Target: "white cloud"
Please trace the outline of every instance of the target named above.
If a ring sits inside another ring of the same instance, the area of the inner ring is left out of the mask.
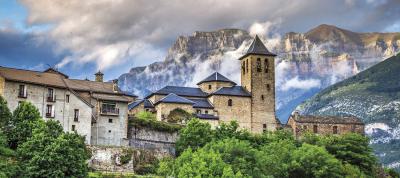
[[[297,76],[293,78],[286,81],[281,87],[282,90],[285,91],[289,90],[290,89],[298,89],[307,90],[313,88],[317,88],[321,86],[321,81],[317,79],[310,79],[302,80],[298,78]]]

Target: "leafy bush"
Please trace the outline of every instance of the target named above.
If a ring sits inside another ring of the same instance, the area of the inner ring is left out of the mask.
[[[132,159],[133,150],[128,148],[126,150],[125,148],[122,152],[122,155],[120,155],[120,160],[121,164],[125,164],[129,163]]]
[[[157,121],[154,114],[149,112],[139,112],[137,116],[129,121],[130,125],[138,128],[145,127],[151,128],[158,131],[172,132],[176,132],[180,130],[183,126],[181,125],[163,122],[161,121]]]
[[[202,122],[198,119],[193,119],[191,120],[190,120],[186,127],[180,130],[179,134],[179,138],[176,143],[176,151],[177,155],[178,155],[184,151],[185,149],[190,148],[194,150],[205,145],[212,140],[213,136],[213,130],[212,132],[210,123]]]
[[[174,123],[182,123],[187,121],[194,117],[193,114],[191,114],[184,110],[180,108],[175,108],[177,109],[172,110],[167,117],[167,122]]]

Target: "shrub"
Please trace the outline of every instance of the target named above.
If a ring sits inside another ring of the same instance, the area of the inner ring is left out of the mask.
[[[130,125],[139,128],[146,127],[159,131],[171,132],[176,132],[180,130],[183,126],[181,125],[163,122],[161,121],[157,121],[154,114],[149,112],[140,112],[137,116],[129,121]]]
[[[181,123],[185,122],[194,117],[193,114],[191,114],[184,110],[180,108],[175,108],[177,109],[172,110],[167,117],[167,121],[171,123]]]

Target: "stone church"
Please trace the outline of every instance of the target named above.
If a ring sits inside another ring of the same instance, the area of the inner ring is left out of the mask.
[[[170,112],[178,108],[182,109],[190,113],[194,113],[199,119],[209,122],[214,127],[221,123],[228,122],[232,120],[238,121],[240,127],[248,130],[254,133],[261,133],[265,131],[273,131],[280,127],[280,123],[275,114],[275,74],[274,59],[276,55],[270,52],[257,35],[244,56],[239,58],[241,65],[241,82],[240,86],[218,72],[212,74],[203,80],[198,82],[196,87],[167,86],[146,96],[143,100],[138,100],[128,105],[129,113],[134,115],[141,111],[150,111],[156,113],[157,119],[161,121],[165,121]]]

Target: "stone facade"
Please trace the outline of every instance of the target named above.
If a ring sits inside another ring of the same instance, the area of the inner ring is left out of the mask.
[[[287,124],[288,128],[292,130],[293,133],[297,138],[307,132],[312,133],[324,135],[334,134],[338,134],[355,133],[364,134],[364,125],[359,118],[351,117],[344,117],[322,116],[302,116],[295,112],[289,119]]]
[[[195,111],[191,104],[187,104],[173,103],[160,103],[155,106],[155,109],[157,112],[156,116],[158,121],[164,121],[172,110],[179,108],[184,110],[190,113],[194,113]]]
[[[267,130],[274,130],[278,127],[279,123],[277,121],[275,114],[275,76],[274,61],[274,57],[262,55],[249,55],[241,60],[242,69],[241,74],[241,79],[242,86],[250,92],[252,96],[251,99],[251,131],[259,133],[266,129]]]
[[[226,82],[204,82],[206,83],[202,83],[198,85],[201,90],[207,93],[211,93],[222,87],[232,87],[233,85],[232,83]]]

